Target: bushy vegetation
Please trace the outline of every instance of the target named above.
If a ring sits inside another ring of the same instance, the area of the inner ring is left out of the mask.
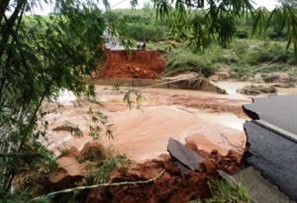
[[[288,72],[296,75],[296,70],[297,61],[293,49],[286,49],[284,43],[276,41],[271,42],[267,41],[253,40],[237,40],[231,45],[230,49],[224,50],[225,54],[224,57],[228,65],[231,69],[234,76],[238,77],[250,75],[251,76],[258,72]]]
[[[157,21],[156,16],[156,11],[152,9],[147,9],[133,10],[132,12],[128,9],[120,9],[110,12],[106,13],[105,15],[109,24],[117,28],[117,29],[122,36],[138,41],[144,41],[148,42],[151,41],[156,42],[167,38],[168,31],[168,27],[165,22],[161,22]]]
[[[215,69],[215,64],[219,59],[214,54],[214,50],[210,49],[206,52],[208,53],[203,54],[194,53],[190,48],[181,46],[183,47],[175,48],[166,54],[166,57],[168,61],[165,75],[171,76],[180,73],[188,71],[196,72],[199,73],[204,76],[207,77],[211,75]],[[207,55],[205,54],[209,54],[208,57],[204,57]]]
[[[40,139],[46,135],[48,123],[42,119],[46,112],[40,108],[43,102],[56,94],[61,89],[66,88],[74,92],[78,95],[84,95],[90,98],[94,93],[93,88],[84,84],[83,78],[87,75],[91,75],[96,67],[96,63],[101,59],[103,51],[94,41],[100,43],[105,24],[100,10],[93,4],[84,5],[77,1],[56,1],[59,15],[44,18],[37,16],[25,17],[24,13],[37,6],[34,0],[30,4],[26,1],[5,0],[0,6],[0,123],[0,196],[12,192],[12,182],[20,172],[43,170],[55,165],[52,154],[40,143]]]
[[[234,77],[241,77],[248,74],[252,75],[258,72],[287,71],[296,75],[296,66],[297,56],[292,47],[288,48],[286,46],[287,34],[276,19],[272,19],[274,23],[269,24],[266,32],[260,31],[253,33],[254,19],[255,16],[249,15],[243,18],[236,19],[236,31],[233,37],[234,41],[226,44],[222,47],[222,43],[201,38],[204,42],[207,48],[202,50],[196,46],[195,38],[190,37],[197,35],[188,26],[192,22],[190,18],[187,22],[177,14],[179,13],[173,13],[162,19],[156,19],[155,9],[144,9],[133,11],[123,9],[114,11],[110,15],[116,20],[125,19],[125,24],[121,23],[122,27],[119,27],[126,37],[139,41],[146,40],[148,48],[160,51],[166,58],[168,62],[166,70],[164,74],[169,76],[186,71],[194,71],[208,77],[218,69],[229,69]],[[196,22],[198,17],[201,21],[201,16],[193,15],[192,20]]]
[[[289,65],[297,65],[297,60],[295,56],[294,55],[293,50],[288,50],[283,46],[279,43],[274,43],[264,42],[264,43],[260,45],[257,47],[251,48],[250,52],[247,53],[248,57],[248,62],[250,65],[254,65],[262,63],[285,63]]]
[[[149,44],[149,48],[159,50],[167,58],[167,67],[165,73],[166,76],[170,76],[187,71],[191,71],[199,73],[204,76],[207,77],[219,69],[223,69],[231,73],[233,77],[240,78],[243,76],[251,76],[259,72],[267,73],[272,72],[288,72],[295,75],[297,74],[296,70],[297,62],[293,49],[286,49],[285,44],[279,41],[269,41],[254,39],[237,39],[227,48],[222,48],[217,44],[213,44],[203,52],[198,52],[185,45],[184,44],[172,41],[164,41],[160,43]]]

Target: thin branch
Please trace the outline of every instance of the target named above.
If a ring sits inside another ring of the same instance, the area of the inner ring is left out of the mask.
[[[6,11],[9,5],[10,0],[4,0],[1,2],[0,9],[0,25],[2,21],[2,20],[5,15],[5,11]]]
[[[73,188],[62,190],[54,192],[49,193],[46,195],[37,197],[32,200],[34,201],[38,200],[42,198],[47,198],[60,194],[66,193],[70,193],[75,191],[80,190],[92,189],[100,187],[117,186],[130,185],[145,184],[150,183],[158,179],[159,178],[164,174],[165,170],[164,168],[158,175],[153,178],[147,180],[141,181],[137,181],[129,182],[129,181],[114,183],[107,183],[99,184],[88,186],[81,186]]]
[[[14,11],[10,17],[7,21],[3,26],[2,35],[0,50],[0,57],[1,59],[4,52],[8,45],[9,39],[9,38],[12,34],[15,24],[18,18],[19,14],[27,4],[27,0],[20,0],[22,1],[18,1],[17,5]]]

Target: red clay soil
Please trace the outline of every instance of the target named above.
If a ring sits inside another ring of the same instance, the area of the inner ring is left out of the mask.
[[[142,163],[132,163],[129,167],[119,169],[113,172],[110,179],[112,183],[143,181],[156,177],[162,170],[164,173],[152,182],[141,184],[133,184],[118,186],[113,186],[97,188],[89,190],[83,190],[73,195],[73,193],[66,193],[52,197],[50,202],[61,203],[67,202],[72,198],[71,202],[84,203],[103,203],[107,202],[114,203],[138,203],[142,202],[149,203],[157,203],[161,202],[176,203],[185,203],[197,199],[203,200],[211,198],[212,196],[208,183],[209,180],[219,180],[221,179],[217,172],[218,168],[230,174],[236,173],[241,167],[237,154],[231,151],[226,156],[222,156],[215,150],[208,154],[201,154],[204,158],[200,171],[190,171],[186,173],[183,180],[179,167],[176,162],[168,155],[161,155],[158,160],[152,160]],[[42,176],[34,183],[34,188],[40,190],[38,195],[45,194],[51,191],[55,191],[63,189],[70,188],[80,185],[92,185],[97,183],[86,177],[80,176],[72,176],[68,175],[60,181],[54,183],[49,181],[46,176]],[[88,150],[95,150],[94,145]],[[74,157],[79,158],[75,152]],[[67,157],[73,157],[70,153]]]
[[[159,75],[164,71],[166,62],[159,52],[155,51],[147,51],[135,50],[130,53],[123,50],[115,51],[105,50],[105,61],[103,67],[99,67],[100,71],[98,71],[96,77],[99,78],[140,78],[153,79],[158,78]]]
[[[229,112],[233,113],[239,117],[243,118],[247,118],[247,117],[242,108],[242,104],[247,102],[247,100],[241,99],[243,100],[239,99],[235,100],[235,99],[231,100],[227,98],[215,98],[209,97],[201,98],[194,100],[193,97],[185,95],[174,95],[168,98],[168,100],[169,104],[176,105],[182,105],[186,107],[190,107],[200,109],[208,110],[212,112]]]
[[[98,202],[131,203],[147,202],[150,203],[166,202],[173,203],[183,203],[200,198],[201,200],[211,198],[211,193],[208,184],[208,180],[220,179],[216,171],[218,169],[222,169],[230,173],[233,173],[239,169],[239,164],[236,158],[231,152],[225,157],[221,156],[215,151],[207,157],[204,163],[202,172],[192,172],[186,173],[184,181],[182,178],[180,171],[174,160],[164,155],[162,160],[153,160],[140,164],[136,164],[126,169],[122,169],[114,173],[110,182],[138,181],[151,179],[156,176],[165,168],[165,173],[152,183],[136,185],[116,186],[91,190],[87,197],[87,202],[92,203]]]

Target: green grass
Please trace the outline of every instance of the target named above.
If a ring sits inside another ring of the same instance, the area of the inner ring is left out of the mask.
[[[208,182],[212,195],[212,199],[207,202],[218,202],[216,203],[222,202],[239,203],[239,202],[243,203],[247,203],[250,202],[248,193],[246,189],[241,185],[240,184],[234,187],[233,187],[225,181],[215,181],[213,180]]]
[[[207,183],[210,189],[212,197],[211,199],[203,200],[194,200],[189,203],[203,203],[201,202],[208,203],[248,203],[250,202],[249,197],[249,195],[247,191],[242,185],[238,184],[237,186],[233,187],[225,181],[219,180],[211,180]]]
[[[170,19],[164,18],[163,21],[156,19],[156,11],[153,9],[139,9],[131,11],[130,9],[113,10],[110,14],[110,18],[117,22],[126,21],[120,24],[119,28],[125,36],[134,40],[147,40],[147,48],[160,51],[166,57],[168,64],[164,75],[170,76],[187,71],[192,71],[200,73],[205,76],[210,76],[216,69],[229,69],[233,77],[238,78],[245,76],[253,75],[259,72],[264,73],[278,71],[291,73],[297,76],[296,72],[297,66],[297,56],[294,56],[293,48],[286,49],[287,42],[286,37],[283,33],[277,32],[278,25],[271,25],[266,33],[252,35],[252,31],[253,21],[251,17],[238,19],[237,26],[237,32],[235,38],[228,47],[224,49],[219,46],[215,40],[211,40],[212,42],[208,48],[204,50],[204,53],[196,52],[192,49],[194,45],[189,43],[186,39],[174,38],[170,32]],[[188,30],[189,34],[192,32]]]
[[[191,71],[199,73],[205,76],[207,76],[211,75],[213,71],[213,67],[210,59],[204,60],[201,56],[197,55],[186,49],[178,49],[171,52],[166,56],[168,60],[167,68],[166,71],[166,75],[170,76],[187,71]]]
[[[228,48],[224,49],[216,44],[212,44],[204,53],[196,52],[184,44],[172,41],[165,41],[157,43],[149,43],[147,48],[158,50],[165,56],[168,62],[165,72],[165,76],[172,76],[187,71],[191,71],[199,73],[207,77],[215,71],[219,69],[229,69],[233,77],[238,78],[245,76],[252,76],[258,73],[281,72],[287,72],[296,76],[297,76],[297,58],[295,57],[292,49],[286,49],[286,44],[281,41],[264,41],[256,39],[236,39]]]

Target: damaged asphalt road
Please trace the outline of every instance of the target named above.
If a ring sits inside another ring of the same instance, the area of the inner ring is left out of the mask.
[[[289,95],[285,96],[276,96],[256,99],[253,104],[245,105],[243,107],[246,113],[253,119],[262,119],[259,121],[255,120],[244,123],[244,128],[246,132],[249,145],[246,161],[248,165],[251,165],[260,172],[266,178],[272,183],[276,185],[283,192],[292,199],[296,201],[297,197],[297,134],[297,95]]]

